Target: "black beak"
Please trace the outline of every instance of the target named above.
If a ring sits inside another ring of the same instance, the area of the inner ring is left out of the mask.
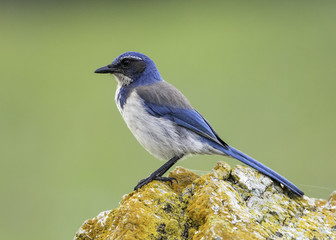
[[[101,73],[99,74],[108,73],[113,73],[117,72],[117,69],[114,67],[110,65],[106,66],[100,68],[94,71],[96,72],[93,73]]]

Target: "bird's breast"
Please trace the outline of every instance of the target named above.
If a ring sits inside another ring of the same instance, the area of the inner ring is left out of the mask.
[[[173,138],[178,138],[177,133],[175,133],[175,127],[171,122],[167,120],[162,118],[158,118],[153,116],[148,113],[143,104],[143,100],[139,97],[135,91],[132,91],[129,95],[125,104],[121,107],[120,101],[116,101],[119,110],[122,116],[128,127],[135,137],[143,147],[153,155],[158,158],[163,160],[167,160],[175,156],[176,152],[175,151],[176,149],[170,145]]]
[[[178,125],[172,121],[163,117],[156,117],[147,112],[143,101],[135,91],[131,91],[122,107],[119,100],[118,102],[118,96],[119,92],[117,89],[116,100],[117,106],[122,116],[128,127],[140,144],[149,152],[156,157],[163,160],[168,160],[176,156],[200,153],[207,154],[212,151],[208,146],[199,140],[199,136],[193,132],[186,129]]]

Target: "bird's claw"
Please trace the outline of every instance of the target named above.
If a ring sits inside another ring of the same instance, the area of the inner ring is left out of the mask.
[[[154,179],[157,180],[167,182],[167,181],[171,183],[172,185],[174,180],[175,181],[176,181],[177,184],[178,182],[178,180],[176,178],[172,177],[158,177]]]
[[[177,181],[175,182],[178,183],[178,180],[176,178],[172,177],[153,176],[150,176],[146,178],[139,181],[138,183],[134,188],[134,190],[136,190],[146,185],[150,182],[154,180],[156,180],[166,182],[171,182],[169,183],[173,184],[173,181]]]

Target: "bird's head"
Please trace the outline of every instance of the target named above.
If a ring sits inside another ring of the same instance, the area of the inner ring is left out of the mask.
[[[120,55],[115,59],[114,59],[112,63],[108,65],[95,70],[95,73],[108,73],[113,74],[118,82],[122,86],[126,86],[134,82],[138,82],[138,85],[145,85],[153,83],[156,81],[161,81],[162,79],[158,71],[154,62],[150,58],[143,54],[136,52],[127,52]]]

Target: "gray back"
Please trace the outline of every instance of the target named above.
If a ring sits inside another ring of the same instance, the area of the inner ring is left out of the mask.
[[[160,82],[150,85],[145,85],[137,87],[134,89],[139,96],[146,102],[159,105],[175,107],[189,109],[193,109],[190,103],[186,97],[177,89],[172,85],[164,81],[160,81]]]

